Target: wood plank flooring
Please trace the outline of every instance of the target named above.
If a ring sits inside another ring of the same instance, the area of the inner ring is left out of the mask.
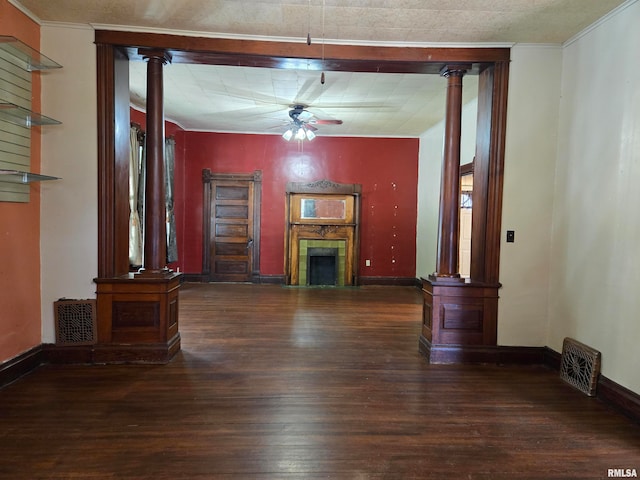
[[[559,381],[557,373],[542,367],[466,366],[429,366],[418,353],[421,310],[420,291],[410,287],[290,288],[272,285],[184,285],[180,301],[182,352],[167,366],[44,366],[0,391],[0,478],[5,479],[479,479],[606,479],[610,468],[634,468],[640,472],[640,426]]]

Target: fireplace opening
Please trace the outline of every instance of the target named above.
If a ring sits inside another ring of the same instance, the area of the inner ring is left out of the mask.
[[[338,267],[339,253],[338,248],[315,247],[307,249],[307,259],[308,285],[338,285]]]

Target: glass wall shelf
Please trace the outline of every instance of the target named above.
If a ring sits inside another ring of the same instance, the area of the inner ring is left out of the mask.
[[[33,126],[52,125],[61,124],[60,121],[53,119],[11,103],[0,100],[0,118],[8,122],[21,126],[29,128]]]
[[[39,174],[15,170],[0,170],[0,176],[5,176],[12,179],[17,183],[21,183],[25,184],[35,182],[51,180],[57,180],[61,178],[57,177]]]
[[[34,49],[25,44],[13,36],[0,36],[0,50],[3,50],[10,54],[22,62],[22,68],[28,71],[35,71],[59,68],[63,67],[62,66]]]

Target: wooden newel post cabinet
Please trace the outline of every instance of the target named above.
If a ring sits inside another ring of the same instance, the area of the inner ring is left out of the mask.
[[[98,341],[92,352],[92,360],[96,363],[166,363],[180,350],[180,338],[178,320],[178,308],[180,276],[166,267],[166,229],[165,225],[164,160],[163,65],[170,61],[170,56],[162,50],[144,49],[139,52],[147,62],[147,116],[146,133],[147,149],[146,164],[147,170],[145,196],[145,238],[143,268],[137,273],[126,273],[107,278],[97,278],[97,299]]]

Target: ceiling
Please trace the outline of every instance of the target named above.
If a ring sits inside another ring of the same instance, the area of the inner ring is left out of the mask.
[[[9,1],[41,22],[58,22],[90,25],[97,29],[173,32],[178,34],[236,38],[268,39],[304,42],[309,34],[313,42],[395,46],[428,46],[433,43],[443,43],[449,46],[480,44],[484,46],[510,46],[516,43],[560,44],[566,41],[621,4],[623,0],[256,0],[20,0]],[[435,75],[326,72],[325,84],[320,83],[320,73],[314,70],[283,70],[243,67],[175,64],[165,66],[165,114],[184,128],[194,130],[269,133],[282,133],[289,118],[287,112],[290,105],[302,102],[318,119],[342,119],[343,125],[320,125],[317,134],[323,135],[418,136],[443,117],[446,81]],[[144,107],[146,64],[131,61],[132,103]],[[465,102],[473,99],[477,90],[476,76],[466,76],[465,81]]]

